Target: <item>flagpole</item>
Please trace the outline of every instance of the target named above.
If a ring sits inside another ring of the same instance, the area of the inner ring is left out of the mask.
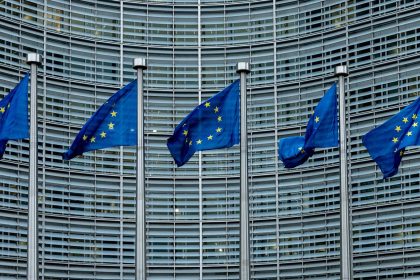
[[[339,80],[339,118],[340,124],[339,124],[340,154],[340,212],[341,221],[340,223],[341,229],[341,280],[351,280],[351,253],[350,230],[349,207],[348,182],[347,153],[346,132],[345,91],[345,77],[348,76],[348,70],[347,66],[336,66],[335,71],[335,76],[337,76]]]
[[[143,71],[147,68],[146,59],[142,57],[138,58],[135,58],[133,62],[133,67],[137,72],[137,143],[136,166],[136,196],[137,200],[136,209],[136,216],[135,257],[135,280],[146,280],[146,254],[145,213],[145,171],[144,148],[144,109],[143,86]]]
[[[30,66],[30,137],[29,142],[30,146],[29,157],[29,177],[28,200],[28,230],[27,234],[28,238],[27,263],[27,280],[38,280],[38,202],[38,176],[37,172],[38,140],[37,108],[37,71],[38,67],[41,63],[41,55],[34,53],[29,53],[27,56],[27,62]]]
[[[249,249],[249,229],[248,184],[248,154],[247,131],[247,85],[246,81],[247,75],[250,71],[249,62],[239,62],[237,65],[237,72],[240,76],[240,109],[241,119],[240,123],[241,127],[240,132],[240,280],[248,280],[250,275],[249,270],[250,258]]]

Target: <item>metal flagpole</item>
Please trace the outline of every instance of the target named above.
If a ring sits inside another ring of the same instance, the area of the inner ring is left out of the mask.
[[[38,202],[38,176],[37,172],[38,148],[38,135],[37,112],[37,71],[38,67],[41,63],[41,55],[34,53],[29,53],[27,56],[27,62],[30,66],[30,137],[29,141],[30,145],[29,158],[29,177],[28,200],[28,230],[27,271],[27,280],[38,280]]]
[[[133,62],[133,67],[137,72],[137,145],[136,168],[136,176],[137,180],[136,189],[136,196],[137,200],[136,209],[136,216],[135,259],[135,280],[146,280],[146,253],[145,214],[145,171],[144,148],[144,109],[143,86],[143,70],[147,69],[146,60],[145,58],[135,58]]]
[[[241,117],[240,126],[241,124],[240,133],[240,280],[249,280],[249,229],[248,184],[248,154],[247,131],[247,85],[246,81],[247,75],[250,71],[249,62],[239,62],[237,65],[237,73],[240,74],[240,111]]]
[[[345,77],[348,76],[348,70],[347,66],[336,66],[335,70],[335,74],[339,79],[339,118],[340,124],[339,124],[340,154],[340,193],[341,197],[340,201],[341,205],[340,210],[341,224],[341,280],[351,280],[351,261],[350,230],[349,207],[348,182],[347,157],[346,129],[345,98]]]

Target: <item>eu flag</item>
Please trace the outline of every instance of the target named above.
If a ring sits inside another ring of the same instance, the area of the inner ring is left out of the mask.
[[[134,80],[116,93],[107,100],[84,125],[76,137],[70,148],[63,155],[63,159],[69,160],[78,155],[82,155],[84,152],[116,146],[130,146],[137,145],[137,80]]]
[[[5,151],[8,140],[15,140],[29,138],[28,109],[28,88],[29,74],[27,73],[17,86],[5,97],[0,102],[0,159],[2,158]]]
[[[378,165],[383,173],[384,179],[392,176],[396,174],[406,147],[411,146],[420,145],[420,136],[418,118],[420,107],[420,97],[383,124],[364,135],[362,141],[372,158]]]
[[[178,167],[184,165],[193,155],[197,151],[216,149],[223,148],[227,148],[239,143],[239,118],[240,114],[239,99],[239,79],[217,94],[198,106],[181,121],[174,130],[173,134],[167,141],[168,148]]]
[[[319,148],[338,147],[338,129],[336,84],[334,83],[321,100],[316,108],[307,125],[305,137],[290,137],[279,140],[279,156],[286,168],[292,168],[302,164],[310,157],[313,155],[315,148]]]

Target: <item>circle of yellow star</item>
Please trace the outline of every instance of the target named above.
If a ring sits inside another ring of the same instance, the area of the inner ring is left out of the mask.
[[[96,137],[95,139],[95,137],[91,137],[90,141],[91,143],[95,142]]]
[[[206,108],[210,107],[210,102],[206,102],[205,105]]]
[[[316,117],[315,120],[316,123],[318,123],[320,119],[318,118],[320,117]]]
[[[400,126],[396,126],[395,130],[398,132],[402,131],[401,130],[401,127]]]
[[[201,144],[202,142],[202,140],[200,139],[196,141],[197,144]]]
[[[0,112],[3,113],[5,112],[5,107],[0,107]]]
[[[116,117],[117,116],[117,112],[115,111],[113,111],[110,113],[112,117]]]
[[[83,137],[84,142],[85,141],[89,138],[85,135]]]
[[[408,118],[403,118],[403,122],[406,123],[408,122]]]
[[[410,130],[407,134],[407,136],[412,136],[412,132]]]
[[[220,133],[222,130],[222,128],[218,127],[216,130],[216,132]]]
[[[212,140],[213,138],[212,134],[211,136],[210,134],[207,138],[208,140]]]
[[[392,142],[397,143],[398,142],[398,138],[394,137],[392,141]]]
[[[100,135],[103,139],[104,138],[106,137],[106,132],[103,131]]]
[[[111,130],[114,129],[114,124],[112,122],[108,124],[108,128]]]
[[[220,116],[219,115],[217,119],[219,123],[220,122],[222,121],[222,117]]]
[[[187,136],[188,134],[188,130],[184,130],[183,133],[184,136]]]
[[[214,110],[215,113],[219,112],[219,108],[217,107],[215,107]]]

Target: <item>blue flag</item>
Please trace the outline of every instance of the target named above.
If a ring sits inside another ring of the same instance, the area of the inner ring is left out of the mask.
[[[397,114],[380,126],[372,130],[362,137],[363,143],[367,149],[372,158],[378,165],[383,173],[384,179],[392,176],[396,174],[406,147],[411,146],[420,145],[420,137],[418,117],[420,106],[420,96],[418,99],[406,107]]]
[[[290,137],[279,140],[279,157],[287,168],[292,168],[302,164],[310,157],[313,155],[315,148],[319,148],[338,147],[338,129],[337,106],[336,84],[333,84],[320,101],[309,121],[306,130],[305,137]]]
[[[239,79],[217,94],[198,106],[181,121],[175,129],[173,134],[167,141],[168,148],[178,167],[184,165],[193,156],[196,151],[200,151],[223,148],[227,148],[239,143],[239,118],[240,114],[239,93]]]
[[[82,155],[84,152],[116,146],[130,146],[137,145],[137,80],[135,80],[110,97],[95,113],[86,123],[79,132],[71,146],[63,155],[63,159],[69,160],[78,155]]]
[[[28,109],[28,88],[29,74],[27,73],[17,86],[6,96],[0,102],[0,159],[2,158],[5,151],[8,140],[15,140],[29,138]]]

